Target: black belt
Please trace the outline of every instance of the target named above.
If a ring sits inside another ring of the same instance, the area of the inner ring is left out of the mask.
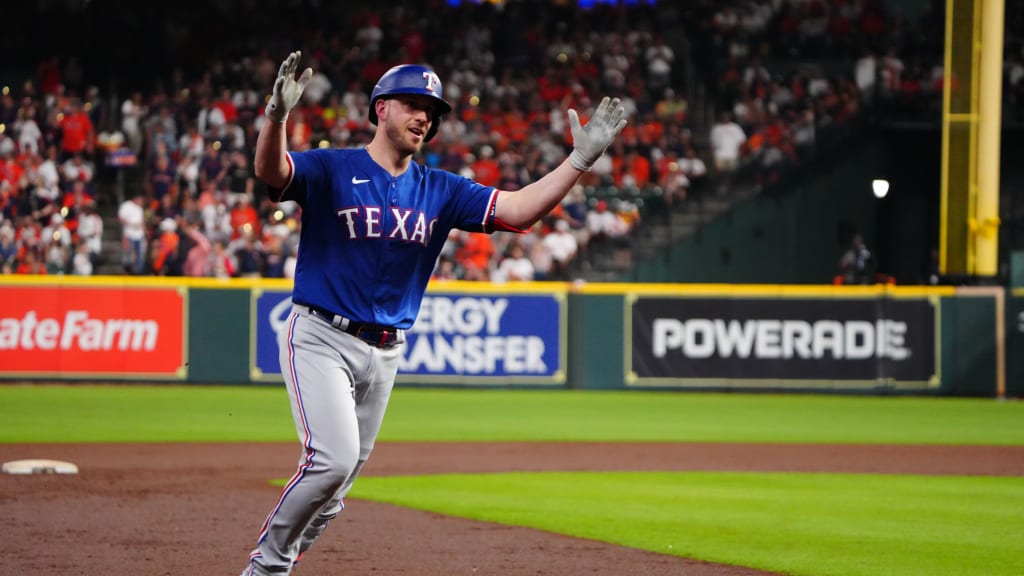
[[[382,348],[390,347],[396,344],[399,338],[399,329],[371,324],[355,322],[341,316],[319,308],[307,306],[309,313],[323,320],[336,328],[354,336],[375,347]]]

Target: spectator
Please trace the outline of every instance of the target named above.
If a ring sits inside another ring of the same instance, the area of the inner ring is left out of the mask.
[[[616,202],[614,211],[615,223],[610,232],[613,262],[619,268],[627,267],[632,261],[632,233],[635,227],[640,221],[639,209],[634,203],[624,200],[620,200]]]
[[[286,260],[286,245],[284,241],[280,236],[268,235],[262,243],[264,248],[264,252],[262,276],[268,278],[280,278],[284,277],[284,271]]]
[[[848,248],[843,254],[839,262],[840,276],[843,284],[867,284],[872,281],[874,272],[874,260],[871,252],[867,248],[861,234],[854,234]]]
[[[92,161],[87,159],[82,153],[76,153],[71,156],[61,164],[60,178],[64,183],[64,191],[70,189],[72,182],[79,181],[85,182],[92,195],[95,174],[95,167]]]
[[[655,117],[662,122],[667,124],[672,123],[681,124],[686,120],[688,109],[688,102],[680,96],[670,87],[666,87],[662,93],[662,98],[656,103],[654,111]]]
[[[161,151],[157,144],[167,145],[162,151],[177,154],[179,141],[178,122],[174,115],[174,108],[172,103],[165,101],[154,106],[155,114],[148,115],[144,128],[144,134],[148,141],[148,153],[150,157]]]
[[[625,149],[624,155],[615,157],[613,161],[614,171],[614,179],[616,186],[621,188],[642,189],[647,188],[651,181],[651,165],[647,156],[640,154],[636,147],[630,146]]]
[[[240,277],[255,278],[262,277],[265,257],[262,244],[258,241],[255,233],[250,230],[245,230],[240,237],[232,242],[229,246],[229,250],[234,256],[233,260],[237,263],[236,275]]]
[[[741,147],[748,138],[743,130],[733,119],[731,114],[723,111],[719,120],[712,128],[710,134],[710,142],[712,149],[715,170],[721,173],[733,172],[737,167],[739,162]]]
[[[56,203],[60,197],[61,175],[61,169],[58,163],[58,153],[56,145],[49,145],[46,149],[46,158],[37,166],[34,195],[38,203],[35,209],[39,210],[48,204]]]
[[[768,83],[771,79],[771,76],[759,57],[752,57],[744,69],[742,79],[744,85],[748,88],[755,85]]]
[[[315,106],[321,104],[324,100],[325,96],[331,92],[332,84],[328,77],[323,71],[323,66],[319,60],[314,59],[310,61],[309,65],[314,71],[313,75],[310,79],[303,93],[303,98],[307,103]]]
[[[222,121],[216,122],[215,126],[220,127],[235,122],[238,117],[238,109],[234,102],[233,94],[229,88],[223,88],[220,93],[220,97],[213,102],[212,106],[216,109],[220,111],[221,115]]]
[[[176,169],[176,189],[185,197],[194,199],[198,196],[199,186],[199,166],[196,160],[193,156],[186,154],[181,157]]]
[[[587,227],[589,232],[588,253],[592,260],[595,252],[600,252],[608,248],[610,239],[621,234],[621,224],[615,214],[608,209],[607,201],[599,200],[595,205],[595,209],[587,215]]]
[[[309,150],[312,146],[313,129],[304,112],[301,108],[296,107],[289,116],[288,125],[290,130],[289,143],[289,147],[294,150]]]
[[[124,100],[121,107],[121,129],[125,136],[129,148],[138,155],[142,152],[143,136],[141,124],[141,120],[147,114],[147,109],[143,101],[143,95],[141,91],[134,91],[130,97]]]
[[[234,260],[232,256],[228,251],[225,242],[221,240],[218,240],[213,243],[213,251],[211,255],[210,268],[212,276],[221,279],[233,277],[235,274],[236,268]]]
[[[210,242],[200,230],[198,221],[187,217],[183,222],[182,228],[183,236],[189,240],[184,263],[182,269],[183,275],[190,277],[205,277],[211,275],[211,262],[212,246]]]
[[[665,43],[663,34],[659,33],[654,36],[653,41],[646,49],[644,54],[647,68],[648,89],[655,93],[661,90],[670,84],[673,61],[675,56],[673,49]]]
[[[75,252],[72,258],[70,273],[77,276],[92,276],[94,268],[92,255],[89,247],[86,242],[82,241],[76,245]]]
[[[237,88],[232,95],[232,102],[238,111],[238,116],[239,122],[249,123],[253,120],[258,110],[264,104],[263,95],[254,89],[251,81],[243,78]]]
[[[678,160],[678,166],[689,182],[689,190],[694,191],[698,190],[706,179],[707,173],[707,168],[703,159],[698,156],[696,150],[693,146],[686,146],[683,157]]]
[[[61,134],[61,151],[65,159],[77,154],[92,154],[94,145],[95,131],[89,115],[82,110],[81,100],[72,97],[59,123]]]
[[[15,134],[17,134],[17,143],[19,152],[23,154],[38,154],[42,151],[43,137],[43,133],[35,118],[35,104],[30,102],[18,110],[18,119],[14,126]]]
[[[61,275],[66,271],[70,258],[70,253],[67,247],[62,241],[60,237],[54,237],[48,240],[44,254],[45,259],[44,263],[46,274],[53,275]]]
[[[555,222],[554,230],[545,237],[542,243],[549,250],[552,263],[550,271],[546,276],[551,279],[568,279],[569,270],[577,255],[579,247],[575,237],[570,231],[568,222],[564,220],[559,220]]]
[[[471,164],[471,169],[475,179],[483,185],[497,187],[501,176],[501,169],[498,163],[494,157],[494,149],[489,145],[482,145],[479,150],[479,154],[475,161]]]
[[[102,217],[97,213],[95,201],[90,199],[84,202],[81,213],[77,217],[77,235],[81,244],[84,244],[87,248],[90,261],[93,267],[99,263],[102,251],[103,221]]]
[[[250,234],[258,238],[261,234],[261,228],[259,214],[253,206],[251,195],[246,193],[242,193],[235,196],[236,200],[230,212],[231,236],[232,240],[237,239],[247,234]]]
[[[206,148],[206,141],[199,130],[197,121],[189,121],[186,133],[181,136],[178,145],[179,159],[181,163],[188,159],[193,160],[197,166],[201,160]]]
[[[152,261],[153,273],[157,275],[176,276],[181,275],[178,251],[180,240],[177,230],[177,222],[171,218],[165,218],[159,224],[160,235],[153,244],[153,254]]]
[[[438,260],[434,271],[432,275],[432,280],[438,280],[442,281],[447,280],[455,280],[459,279],[459,274],[456,261],[450,255],[441,255]]]
[[[550,279],[554,266],[554,258],[551,249],[544,241],[546,237],[544,234],[542,222],[538,222],[531,229],[526,237],[521,242],[527,252],[534,271],[534,280],[541,281]]]
[[[813,109],[808,108],[797,113],[796,118],[791,127],[791,133],[792,141],[797,157],[802,161],[808,161],[814,158],[816,147],[816,129],[815,114]]]
[[[29,251],[41,255],[44,245],[41,236],[41,228],[30,214],[21,217],[20,224],[15,234],[16,241],[20,246],[19,258],[23,258]]]
[[[669,149],[657,163],[658,183],[662,190],[662,200],[666,206],[671,207],[686,200],[691,183],[675,151]]]
[[[65,217],[67,225],[72,232],[76,232],[79,223],[78,218],[83,213],[85,205],[94,201],[92,195],[89,194],[86,188],[86,183],[80,180],[72,181],[69,189],[63,196],[59,210]]]
[[[177,182],[177,170],[168,154],[160,154],[155,161],[154,166],[150,169],[146,184],[147,197],[153,202],[163,206],[166,197],[173,204],[177,204],[178,195]]]
[[[855,68],[855,82],[865,102],[871,102],[875,92],[878,74],[877,67],[877,60],[873,51],[867,49],[864,54],[856,61]]]
[[[19,246],[15,240],[15,230],[10,221],[5,221],[0,224],[0,274],[11,274],[17,266]]]
[[[266,221],[262,228],[262,239],[267,242],[269,238],[277,238],[283,241],[289,240],[292,235],[292,230],[291,226],[295,225],[294,221],[291,221],[286,213],[278,207],[274,207],[270,211],[269,215],[264,220]]]
[[[501,261],[496,271],[493,279],[497,282],[508,281],[530,281],[534,280],[534,269],[531,260],[527,258],[524,250],[521,244],[517,241],[514,238],[507,250],[506,256]]]
[[[563,201],[562,205],[564,218],[569,223],[571,232],[576,238],[578,247],[580,251],[584,250],[589,237],[589,233],[586,226],[586,220],[589,209],[585,191],[582,185],[576,184]]]
[[[70,230],[65,224],[65,218],[58,212],[51,215],[49,225],[43,228],[41,232],[41,237],[46,242],[56,241],[61,246],[66,249],[70,249],[72,242],[72,235]]]
[[[288,252],[283,266],[282,273],[283,277],[290,280],[294,279],[297,262],[297,252],[294,246],[288,245]]]
[[[460,245],[456,252],[456,259],[464,272],[466,280],[488,280],[490,276],[490,263],[495,254],[495,248],[490,235],[477,233],[461,232],[457,235]]]
[[[47,268],[44,262],[40,261],[35,251],[30,250],[25,252],[24,256],[18,265],[15,270],[15,274],[26,275],[47,275]]]
[[[146,263],[146,218],[143,204],[144,198],[137,193],[133,198],[125,201],[119,206],[118,217],[122,230],[122,263],[126,273],[140,275],[144,272]]]
[[[213,131],[213,127],[222,126],[225,122],[224,115],[220,108],[213,106],[208,96],[204,94],[199,96],[198,101],[198,112],[196,115],[196,126],[200,135],[207,139],[208,143],[212,143],[212,139],[208,138]]]
[[[880,79],[880,86],[882,95],[886,97],[894,97],[900,93],[902,85],[902,79],[905,68],[905,64],[895,48],[891,48],[882,59],[879,73]]]
[[[212,185],[214,190],[223,190],[223,182],[227,173],[228,166],[221,156],[221,143],[218,141],[208,141],[206,145],[206,151],[200,163],[199,170],[199,182],[201,189]]]
[[[247,155],[239,149],[230,153],[229,166],[225,177],[226,181],[226,189],[231,194],[233,201],[241,201],[243,196],[247,197],[251,200],[254,198],[255,180],[254,172],[249,164]]]

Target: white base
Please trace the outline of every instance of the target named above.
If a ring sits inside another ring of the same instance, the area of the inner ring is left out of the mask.
[[[78,474],[78,467],[73,463],[55,460],[43,459],[26,459],[7,462],[2,465],[2,469],[3,473],[19,475],[38,474]]]

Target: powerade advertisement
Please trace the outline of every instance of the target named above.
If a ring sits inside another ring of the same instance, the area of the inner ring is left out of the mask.
[[[408,331],[398,378],[399,383],[486,385],[564,385],[566,380],[565,299],[557,294],[482,293],[478,294],[430,292],[424,297],[416,324]],[[290,291],[255,290],[253,294],[252,378],[261,381],[281,381],[276,331],[284,327],[291,309]]]
[[[939,347],[938,304],[926,299],[866,298],[862,299],[764,298],[638,298],[627,307],[632,345],[627,341],[627,382],[634,385],[713,386],[728,385],[819,388],[887,385],[910,388],[939,386]]]

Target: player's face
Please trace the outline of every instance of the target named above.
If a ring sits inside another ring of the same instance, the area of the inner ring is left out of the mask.
[[[425,141],[427,133],[430,129],[436,108],[433,100],[428,97],[415,95],[402,95],[386,100],[386,115],[384,119],[386,133],[393,146],[403,154],[413,154],[419,151]]]

